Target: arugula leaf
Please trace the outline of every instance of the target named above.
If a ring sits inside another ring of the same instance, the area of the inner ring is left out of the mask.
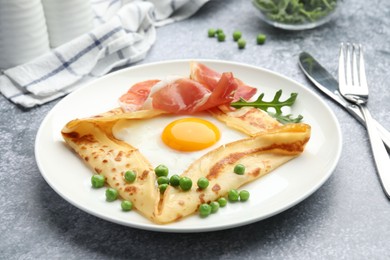
[[[284,101],[280,100],[282,94],[282,90],[278,90],[275,94],[274,98],[270,101],[264,101],[263,99],[265,94],[261,93],[257,99],[253,102],[249,102],[241,98],[239,99],[241,100],[231,103],[231,106],[235,108],[240,108],[245,106],[249,106],[258,108],[265,111],[280,122],[284,124],[289,123],[298,123],[303,119],[303,115],[298,115],[295,119],[292,114],[284,115],[283,116],[282,107],[287,106],[291,107],[295,102],[298,95],[297,93],[291,93],[289,98]],[[272,107],[277,112],[271,112],[267,110]]]
[[[303,118],[303,116],[301,115],[299,115],[295,118],[291,117],[294,116],[291,114],[285,115],[269,112],[267,110],[267,113],[273,117],[281,123],[283,124],[294,123],[300,123]]]
[[[296,93],[291,93],[289,98],[288,99],[284,101],[280,101],[280,98],[282,94],[282,90],[278,90],[275,94],[275,95],[272,101],[263,101],[264,95],[266,95],[262,92],[256,100],[252,102],[249,102],[241,98],[239,99],[241,100],[231,103],[231,107],[240,108],[246,106],[250,106],[262,109],[262,110],[267,111],[267,109],[271,107],[275,109],[277,113],[281,114],[282,113],[281,108],[285,106],[292,106],[294,103],[296,99],[298,94]]]

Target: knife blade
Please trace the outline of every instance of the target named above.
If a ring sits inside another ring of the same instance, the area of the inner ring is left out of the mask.
[[[302,52],[299,56],[299,65],[302,70],[308,79],[320,90],[345,109],[364,126],[366,126],[365,122],[364,117],[359,108],[355,105],[349,102],[341,96],[338,87],[338,81],[317,61],[307,52]],[[382,140],[386,146],[390,152],[390,133],[378,122],[374,120]]]

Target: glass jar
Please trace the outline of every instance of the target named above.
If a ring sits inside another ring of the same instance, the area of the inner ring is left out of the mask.
[[[253,5],[257,11],[259,17],[267,23],[275,27],[290,30],[301,30],[314,28],[327,22],[334,17],[338,10],[342,0],[252,0]]]

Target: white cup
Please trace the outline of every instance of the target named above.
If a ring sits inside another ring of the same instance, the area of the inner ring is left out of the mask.
[[[50,50],[47,29],[42,4],[40,0],[0,0],[0,69],[6,69],[25,63],[49,51]]]
[[[89,0],[42,0],[47,25],[49,34],[50,46],[54,48],[67,42],[89,31],[93,28],[93,13],[91,4]]]

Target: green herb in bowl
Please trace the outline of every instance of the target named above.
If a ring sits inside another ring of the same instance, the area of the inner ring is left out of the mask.
[[[285,29],[296,30],[308,29],[316,27],[330,20],[335,12],[341,1],[342,0],[252,0],[253,4],[259,12],[260,17],[265,21],[273,26]]]

